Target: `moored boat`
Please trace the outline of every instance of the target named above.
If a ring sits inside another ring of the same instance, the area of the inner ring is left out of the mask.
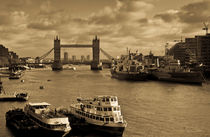
[[[17,79],[21,78],[24,74],[24,71],[22,70],[17,70],[19,71],[12,72],[10,73],[9,78],[10,79]]]
[[[130,53],[129,54],[121,57],[119,60],[115,60],[113,65],[111,69],[111,74],[113,78],[115,78],[123,80],[129,80],[140,81],[147,80],[148,73],[147,72],[144,68],[143,62],[136,59],[134,58],[138,55]]]
[[[29,97],[28,94],[29,93],[21,93],[7,94],[2,94],[4,93],[0,94],[0,101],[27,101]]]
[[[173,60],[169,62],[167,66],[166,64],[163,68],[158,68],[157,70],[153,71],[151,71],[151,76],[152,74],[153,78],[161,81],[175,82],[180,83],[199,84],[202,84],[204,82],[204,78],[201,72],[199,71],[191,71],[190,68],[185,68],[181,67],[179,61],[177,60]]]
[[[71,125],[72,129],[75,130],[84,130],[90,132],[102,132],[111,135],[123,136],[122,135],[128,123],[124,120],[122,115],[120,106],[118,103],[118,98],[115,96],[97,96],[97,97],[90,99],[85,99],[79,98],[77,99],[77,103],[71,105],[70,108],[65,114],[68,115]]]
[[[50,104],[45,102],[41,102],[43,103],[29,103],[25,106],[24,111],[24,112],[32,121],[36,123],[36,125],[40,127],[40,128],[44,130],[52,133],[57,135],[58,136],[64,136],[69,133],[71,129],[68,119],[69,118],[65,116],[57,113],[56,109],[54,110],[53,110],[49,108]]]
[[[24,93],[22,92],[23,93],[18,93],[10,94],[6,93],[4,89],[3,90],[2,81],[0,81],[0,101],[27,101],[29,97],[28,94],[29,93]]]

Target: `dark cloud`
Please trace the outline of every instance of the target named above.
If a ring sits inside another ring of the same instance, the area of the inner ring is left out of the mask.
[[[27,27],[30,28],[40,30],[52,30],[57,28],[57,24],[52,24],[54,23],[50,24],[46,23],[46,24],[43,22],[33,22],[29,23]]]
[[[193,24],[200,23],[205,21],[209,18],[210,14],[210,1],[200,1],[202,2],[191,3],[180,8],[178,12],[176,13],[171,13],[169,12],[156,14],[154,17],[155,18],[160,18],[164,21],[166,22],[170,22],[176,19],[178,19],[180,22],[188,24]]]
[[[140,19],[136,22],[139,22],[141,24],[147,24],[148,23],[148,19],[147,18],[143,18],[141,19]]]
[[[176,20],[176,15],[168,13],[161,13],[156,15],[155,14],[154,18],[159,18],[166,22],[170,22],[174,20],[175,18]]]
[[[210,6],[210,1],[201,1],[203,2],[198,2],[189,4],[182,7],[179,13],[177,14],[181,22],[187,23],[190,24],[195,23],[199,23],[204,21],[207,20],[207,19],[210,15],[210,10],[209,12]]]

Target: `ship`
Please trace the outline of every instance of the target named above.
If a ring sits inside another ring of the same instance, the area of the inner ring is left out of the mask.
[[[135,60],[135,55],[129,52],[129,54],[124,56],[121,56],[121,58],[117,60],[114,60],[114,62],[110,71],[113,78],[116,78],[121,80],[125,80],[142,81],[147,80],[148,73],[147,72],[144,68],[143,62],[136,59]]]
[[[202,84],[205,80],[201,72],[199,71],[193,71],[189,68],[185,68],[180,66],[180,64],[179,60],[172,60],[168,62],[164,67],[158,68],[155,70],[151,71],[151,74],[153,78],[154,79],[162,81],[174,82],[181,83],[198,84]]]
[[[50,104],[45,102],[41,102],[43,103],[29,103],[24,107],[24,111],[25,115],[27,115],[30,119],[31,120],[40,128],[44,131],[51,133],[56,136],[64,136],[68,134],[70,132],[71,128],[69,122],[68,117],[65,116],[58,113],[57,113],[56,109],[54,110],[53,110],[49,108]]]
[[[125,129],[127,125],[127,123],[123,118],[121,111],[120,105],[118,103],[118,98],[115,96],[96,96],[98,97],[90,98],[77,98],[77,103],[71,105],[69,109],[65,111],[65,113],[64,114],[68,116],[71,124],[72,130],[73,131],[80,131],[96,133],[103,133],[112,136],[112,135],[117,136],[122,136]]]
[[[28,93],[23,92],[19,93],[18,93],[14,92],[16,93],[10,94],[6,93],[4,89],[3,90],[2,82],[0,79],[0,101],[27,101],[29,98]]]

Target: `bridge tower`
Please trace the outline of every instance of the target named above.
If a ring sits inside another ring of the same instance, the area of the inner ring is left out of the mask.
[[[94,40],[93,38],[92,45],[92,50],[93,56],[93,60],[91,64],[91,70],[101,70],[102,68],[102,64],[100,64],[100,41],[97,37],[96,35]]]
[[[54,40],[54,61],[52,66],[52,70],[54,71],[58,70],[62,70],[62,66],[61,62],[60,51],[61,47],[60,44],[60,40],[57,35],[56,38]]]

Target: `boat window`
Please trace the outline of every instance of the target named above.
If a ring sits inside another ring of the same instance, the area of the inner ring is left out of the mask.
[[[116,97],[115,99],[114,97],[114,101],[117,101]]]
[[[117,107],[117,111],[121,110],[119,109],[121,108]]]
[[[117,107],[112,107],[114,108],[114,111],[118,110],[115,108]]]
[[[108,111],[112,111],[111,106],[110,108],[109,106]]]
[[[100,117],[100,121],[104,121],[104,118],[102,117]]]
[[[106,101],[109,101],[109,98],[106,98]]]
[[[112,99],[111,97],[111,101],[114,101],[113,97]]]
[[[90,118],[92,118],[92,115],[90,115]]]
[[[97,107],[97,111],[100,111],[101,110],[100,107]]]
[[[105,98],[104,99],[103,97],[102,102],[105,102]]]
[[[110,121],[114,121],[114,120],[111,116]]]
[[[94,119],[95,119],[95,116],[91,117]]]
[[[104,111],[107,111],[107,108],[104,108]]]
[[[109,118],[105,118],[107,122],[108,120],[109,122]]]
[[[96,120],[99,120],[99,118],[100,117],[96,116]]]

